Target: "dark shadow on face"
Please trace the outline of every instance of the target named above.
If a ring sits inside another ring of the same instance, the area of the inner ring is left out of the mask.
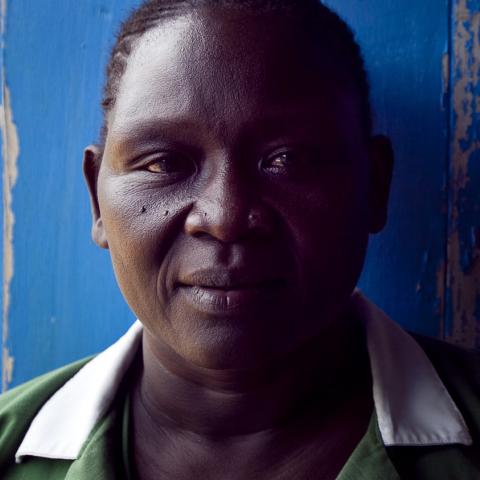
[[[100,246],[109,248],[118,283],[127,302],[146,327],[153,340],[197,365],[212,368],[247,368],[287,354],[311,338],[328,335],[334,329],[361,272],[369,233],[381,230],[385,222],[391,167],[391,149],[386,139],[365,139],[355,94],[338,82],[330,59],[312,55],[312,45],[284,18],[217,9],[200,11],[168,20],[141,37],[129,59],[114,110],[110,113],[104,154],[95,189],[94,148],[87,149],[85,171],[91,192],[94,217],[93,237]]]

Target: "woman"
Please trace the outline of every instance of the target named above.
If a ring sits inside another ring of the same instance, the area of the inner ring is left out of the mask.
[[[139,321],[119,342],[97,357],[71,365],[9,392],[0,402],[0,465],[5,479],[58,479],[240,479],[479,478],[478,444],[472,442],[480,431],[475,411],[479,398],[453,361],[477,366],[467,353],[453,351],[448,358],[449,371],[442,367],[446,348],[422,341],[430,360],[418,344],[354,289],[363,265],[369,234],[379,232],[385,224],[393,155],[387,138],[372,135],[367,82],[361,55],[348,27],[337,16],[316,1],[205,1],[188,2],[148,0],[123,24],[108,67],[104,101],[105,120],[101,142],[85,149],[84,171],[91,198],[94,242],[109,250],[119,287]]]

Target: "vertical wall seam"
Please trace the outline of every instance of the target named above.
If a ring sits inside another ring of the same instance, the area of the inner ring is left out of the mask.
[[[4,63],[5,58],[4,53],[4,45],[5,41],[4,37],[6,20],[6,0],[1,0],[0,11],[0,66],[1,70],[0,75],[0,79],[1,93],[0,91],[1,100],[0,109],[1,113],[0,124],[2,128],[5,122],[5,118],[3,106],[5,102],[4,87],[5,89],[4,78],[5,78]],[[5,357],[9,356],[6,343],[8,336],[8,317],[5,316],[5,311],[4,307],[5,303],[4,282],[4,263],[5,255],[2,249],[2,323],[1,327],[2,342],[1,347],[2,355],[0,361],[1,373],[0,377],[1,381],[1,392],[5,391],[4,382],[6,379],[6,375],[4,371]],[[3,191],[2,193],[2,229],[3,243],[5,243],[5,217]],[[2,129],[2,149],[4,148],[4,142],[3,127]],[[3,168],[4,155],[2,150],[2,165]],[[5,174],[2,168],[2,179],[4,182],[4,176]]]
[[[3,296],[2,327],[2,391],[6,390],[12,379],[14,359],[10,352],[8,345],[9,331],[10,287],[14,271],[13,233],[14,217],[12,206],[12,191],[17,179],[17,162],[19,151],[19,144],[17,132],[13,119],[10,94],[6,80],[5,51],[5,36],[7,5],[7,0],[1,0],[1,61],[2,69],[1,73],[2,101],[0,113],[0,123],[2,138],[3,174],[3,286],[2,290]]]
[[[452,129],[452,108],[453,104],[452,97],[453,88],[454,66],[453,33],[454,27],[454,0],[448,0],[447,13],[447,47],[448,63],[447,67],[448,77],[445,82],[446,94],[445,110],[446,118],[446,148],[445,171],[445,200],[446,210],[444,236],[444,257],[443,280],[443,305],[442,318],[443,326],[441,334],[443,339],[447,338],[450,334],[451,324],[450,312],[451,307],[449,299],[449,277],[450,273],[449,254],[449,242],[451,211],[451,194],[450,190],[451,180],[451,163],[452,147],[451,143]]]
[[[6,0],[1,0],[0,7],[0,101],[0,105],[4,104],[3,92],[4,90],[4,84],[3,80],[4,76],[4,36],[5,24],[6,4]],[[3,272],[2,274],[2,321],[0,325],[1,345],[0,370],[0,394],[3,390],[3,364],[4,364],[3,360],[6,337],[7,332],[5,332],[5,322],[3,314]],[[2,205],[2,232],[4,232],[3,203]],[[2,266],[4,256],[2,250]],[[3,201],[3,195],[2,197],[2,203]],[[2,176],[3,178],[3,171]]]

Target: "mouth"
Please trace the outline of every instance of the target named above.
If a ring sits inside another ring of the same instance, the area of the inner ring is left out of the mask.
[[[209,270],[201,270],[187,276],[177,283],[178,288],[193,307],[206,313],[219,314],[248,312],[274,301],[276,297],[285,286],[287,281],[279,277],[268,277],[264,275],[255,275],[248,272]]]
[[[193,272],[181,277],[177,284],[178,286],[191,287],[196,287],[208,289],[229,290],[239,290],[257,288],[264,288],[273,287],[285,281],[279,276],[252,271],[242,270],[201,269]]]

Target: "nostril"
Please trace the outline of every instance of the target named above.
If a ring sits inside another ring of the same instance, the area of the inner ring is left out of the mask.
[[[265,236],[271,233],[274,229],[273,222],[273,216],[266,205],[258,205],[252,206],[248,201],[208,202],[203,201],[192,207],[185,220],[185,233],[196,238],[215,239],[223,243],[235,243],[240,241],[244,241],[247,237],[260,236]]]
[[[272,233],[274,229],[274,221],[273,217],[271,213],[267,207],[257,207],[251,209],[248,218],[248,230],[253,233],[254,232],[257,234],[267,235]]]
[[[206,232],[202,231],[197,231],[191,234],[194,238],[206,240],[211,240],[215,238],[210,234]]]
[[[264,219],[261,214],[258,210],[254,210],[249,213],[248,218],[248,225],[249,229],[254,229],[261,228],[263,223],[264,223]]]

